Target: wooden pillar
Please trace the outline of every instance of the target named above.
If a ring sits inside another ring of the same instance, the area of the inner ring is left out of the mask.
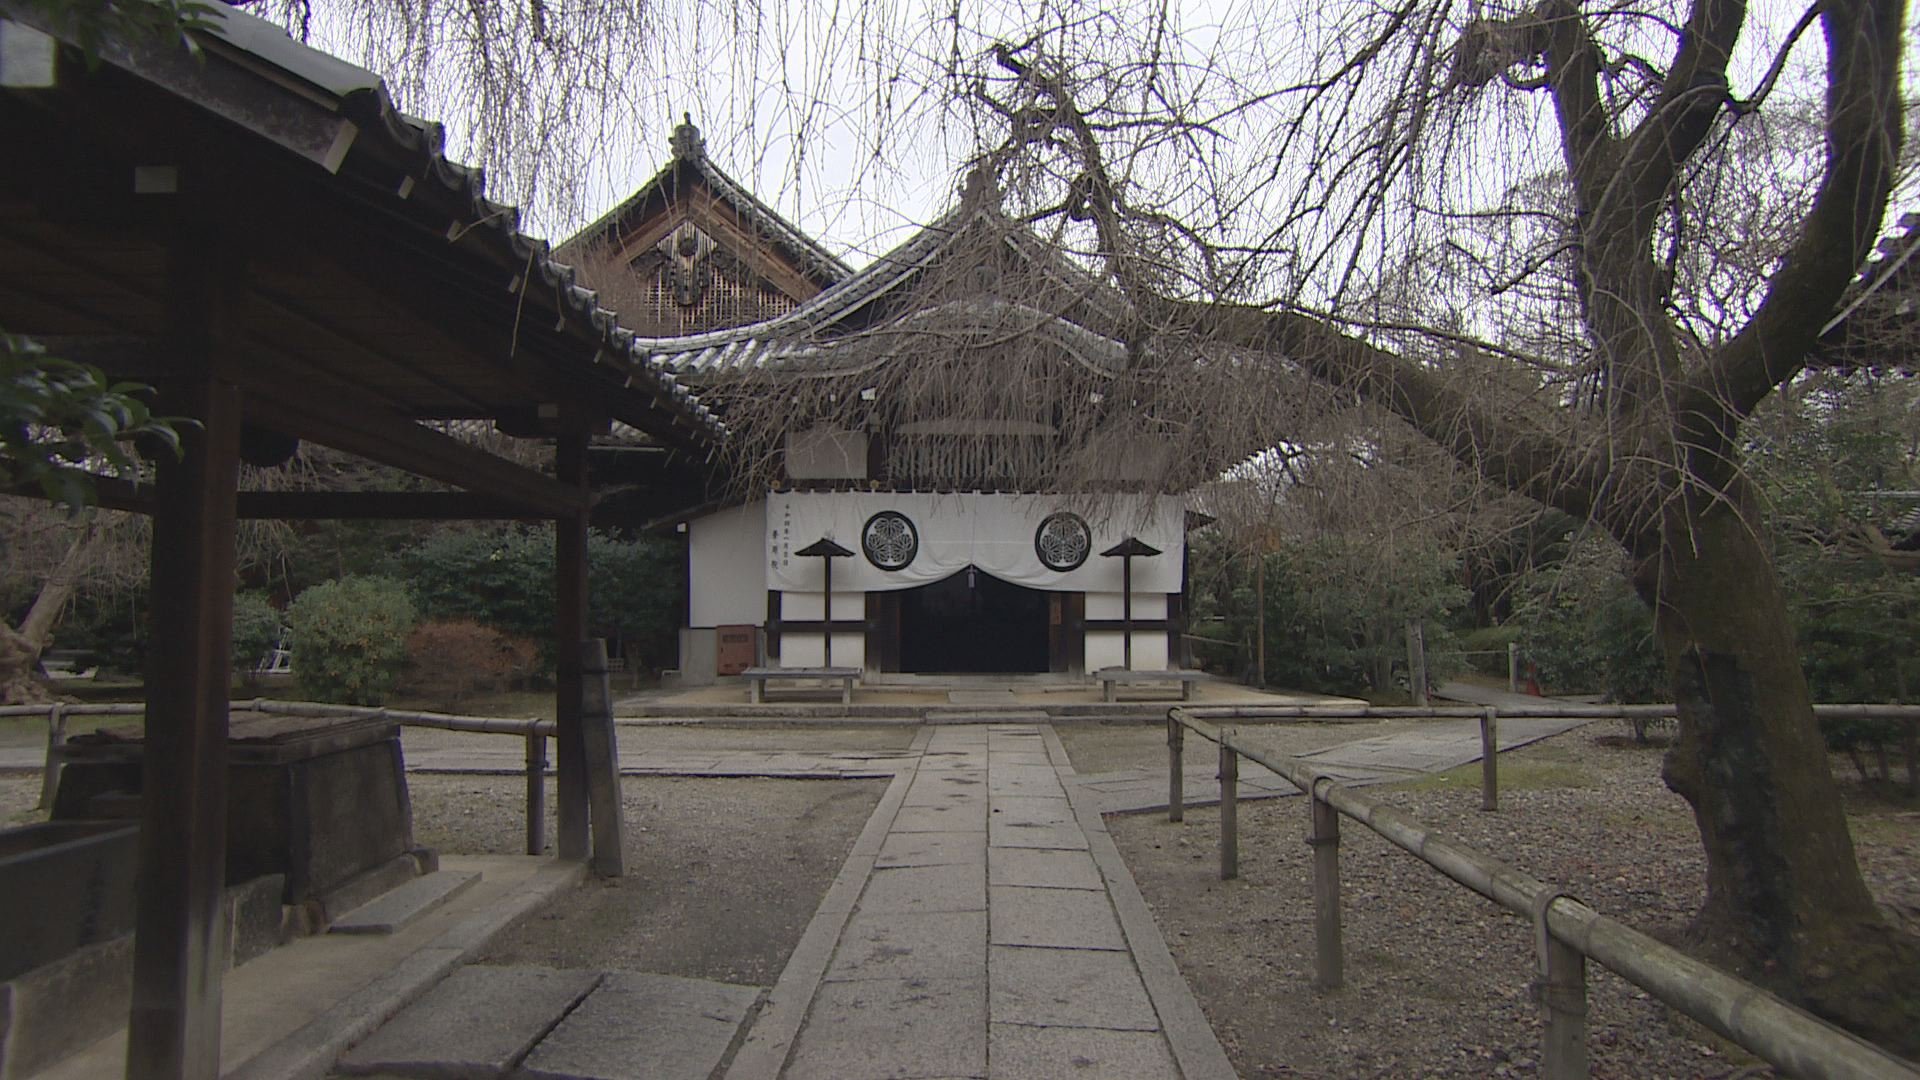
[[[546,803],[545,798],[546,737],[530,728],[525,736],[526,780],[526,850],[529,855],[542,855],[545,850]]]
[[[1169,783],[1168,822],[1182,822],[1184,818],[1184,746],[1185,726],[1175,719],[1170,711],[1167,727],[1167,738],[1169,749]]]
[[[1408,671],[1410,699],[1413,705],[1424,706],[1429,704],[1426,661],[1424,645],[1424,619],[1408,619],[1406,630],[1406,641],[1408,657]]]
[[[125,1076],[139,1080],[210,1078],[219,1076],[221,983],[226,961],[223,928],[227,785],[227,740],[240,394],[232,385],[202,377],[170,394],[160,412],[194,419],[199,426],[181,426],[182,458],[161,455],[157,468],[150,588],[154,623],[146,684],[146,724],[132,992]],[[193,334],[183,344],[197,351],[211,346],[211,337]]]
[[[823,617],[824,632],[823,637],[823,667],[832,667],[833,612],[832,607],[832,571],[833,557],[823,555],[824,567]]]
[[[584,678],[580,643],[586,639],[588,602],[586,453],[588,437],[584,429],[569,427],[556,441],[556,471],[558,480],[579,492],[581,513],[555,520],[556,556],[555,587],[556,739],[558,854],[563,859],[583,860],[589,856],[589,800],[583,726]]]
[[[1265,559],[1263,551],[1256,556],[1255,596],[1255,685],[1263,689],[1267,686],[1266,663]]]
[[[1220,828],[1220,876],[1222,880],[1232,880],[1238,877],[1237,791],[1238,783],[1238,755],[1230,746],[1230,740],[1236,733],[1231,729],[1221,731],[1219,740]]]
[[[1133,670],[1132,646],[1133,630],[1131,602],[1131,555],[1122,556],[1123,566],[1123,667],[1128,670]]]
[[[1339,846],[1339,816],[1337,810],[1320,798],[1319,783],[1317,779],[1308,793],[1310,814],[1308,842],[1312,849],[1316,939],[1316,985],[1325,990],[1339,989],[1344,983]]]
[[[1482,751],[1482,810],[1490,812],[1498,810],[1498,708],[1489,706],[1482,713],[1480,728]]]

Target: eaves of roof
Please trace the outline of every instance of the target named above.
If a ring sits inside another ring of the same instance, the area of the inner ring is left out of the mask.
[[[628,390],[647,396],[689,441],[714,446],[726,435],[724,425],[664,364],[636,345],[636,335],[620,325],[617,313],[599,305],[596,292],[577,284],[573,268],[552,259],[549,243],[520,231],[518,209],[486,199],[484,171],[453,162],[444,155],[445,133],[441,125],[409,116],[396,109],[379,75],[299,43],[270,21],[221,5],[209,29],[193,32],[212,61],[238,68],[254,76],[244,111],[211,89],[203,92],[193,78],[181,78],[175,54],[107,40],[99,48],[101,60],[229,119],[257,137],[278,143],[325,168],[342,186],[359,162],[376,162],[382,170],[404,178],[392,209],[417,227],[446,235],[450,249],[545,287],[525,290],[529,302],[552,301],[559,330],[581,343],[581,364],[610,365]],[[296,142],[296,135],[259,119],[273,116],[275,106],[265,96],[285,97],[289,107],[317,105],[350,122],[327,148]],[[0,0],[0,13],[72,44],[78,35],[60,14],[20,0]]]
[[[758,323],[672,338],[639,339],[636,345],[669,370],[705,379],[731,371],[777,367],[807,368],[819,373],[873,362],[873,341],[882,335],[910,330],[918,324],[939,321],[949,330],[970,322],[981,333],[1001,332],[1016,322],[1065,346],[1073,357],[1098,370],[1111,370],[1124,361],[1125,344],[1052,313],[1005,300],[956,301],[908,312],[873,328],[844,334],[831,333],[862,309],[903,288],[952,249],[957,239],[976,227],[992,229],[1025,260],[1105,313],[1117,314],[1120,304],[1110,288],[1067,262],[1025,230],[1011,226],[995,209],[962,205],[942,216],[855,274],[782,315]]]
[[[586,238],[603,236],[620,227],[622,222],[651,200],[674,188],[683,169],[694,175],[733,210],[795,258],[809,275],[829,287],[854,275],[853,269],[730,177],[702,152],[689,157],[675,157],[634,193],[563,243],[568,249]]]
[[[1893,302],[1902,314],[1911,313],[1917,306],[1914,296],[1900,294],[1910,293],[1916,288],[1915,273],[1920,263],[1915,257],[1920,251],[1920,211],[1901,214],[1896,232],[1890,231],[1880,241],[1843,297],[1839,310],[1822,328],[1822,337],[1827,338],[1843,327],[1849,319],[1864,306],[1878,302]]]

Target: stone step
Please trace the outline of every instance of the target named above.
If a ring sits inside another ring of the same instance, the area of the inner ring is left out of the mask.
[[[482,1077],[507,1075],[567,1013],[601,983],[600,973],[521,966],[471,966],[459,969],[340,1058],[335,1071],[344,1075],[414,1077]]]
[[[761,994],[759,988],[665,975],[613,972],[528,1054],[515,1075],[541,1080],[706,1080],[721,1062]]]
[[[1013,688],[967,688],[949,690],[947,694],[949,703],[963,705],[1012,705],[1015,701]]]
[[[333,921],[329,928],[332,933],[368,934],[391,934],[444,904],[479,881],[482,875],[477,871],[434,871],[386,892]]]
[[[343,1056],[332,1075],[398,1078],[511,1076],[539,1080],[706,1080],[722,1062],[760,998],[761,988],[664,975],[476,965],[462,968]]]
[[[1050,719],[1045,711],[1034,709],[1008,709],[984,710],[977,708],[948,708],[934,707],[926,710],[923,719],[926,724],[1019,724],[1046,723]]]

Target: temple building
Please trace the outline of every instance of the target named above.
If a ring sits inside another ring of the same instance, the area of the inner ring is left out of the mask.
[[[1187,513],[1176,489],[1166,449],[1103,411],[1103,403],[1129,376],[1129,351],[1117,333],[1126,309],[1118,294],[1003,212],[993,182],[976,172],[950,211],[856,272],[756,199],[707,158],[699,131],[685,122],[674,131],[670,163],[616,209],[568,243],[566,253],[633,325],[659,335],[634,343],[654,367],[692,385],[729,426],[731,479],[705,499],[651,515],[686,538],[688,591],[680,650],[681,679],[694,685],[753,666],[860,668],[867,683],[972,673],[1076,680],[1105,666],[1165,670],[1182,658]]]

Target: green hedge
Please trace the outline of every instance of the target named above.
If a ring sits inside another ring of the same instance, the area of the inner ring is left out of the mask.
[[[415,609],[402,583],[382,577],[349,577],[309,587],[290,606],[286,615],[292,630],[292,662],[296,682],[303,693],[318,701],[363,705],[379,705],[399,679],[406,659],[406,642],[415,620]]]

